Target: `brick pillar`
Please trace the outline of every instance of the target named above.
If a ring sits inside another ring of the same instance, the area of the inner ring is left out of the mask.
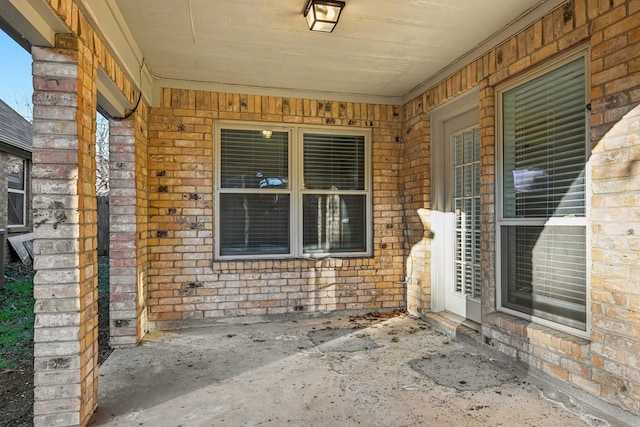
[[[37,271],[34,281],[35,311],[34,350],[35,385],[34,426],[69,426],[86,425],[97,404],[98,371],[97,266],[97,218],[95,184],[96,76],[97,62],[82,40],[70,35],[57,35],[55,48],[32,48],[34,87],[33,161],[34,266]]]
[[[480,135],[481,139],[480,156],[480,201],[481,259],[482,279],[481,314],[482,324],[486,324],[486,316],[497,309],[495,258],[495,245],[496,235],[495,224],[496,218],[495,214],[496,198],[495,178],[496,170],[495,135],[495,89],[489,85],[488,79],[480,81]]]
[[[147,325],[146,294],[147,289],[146,222],[146,108],[143,102],[134,115],[126,120],[120,121],[110,120],[110,127],[110,298],[110,343],[113,348],[134,346],[142,339]]]

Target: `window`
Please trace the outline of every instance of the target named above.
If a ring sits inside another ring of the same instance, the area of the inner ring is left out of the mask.
[[[8,180],[7,184],[8,190],[8,227],[20,227],[26,225],[25,217],[26,205],[26,176],[25,172],[26,168],[26,160],[9,154],[7,165],[8,170],[7,172]]]
[[[217,222],[216,231],[216,256],[222,259],[257,257],[363,256],[370,253],[371,232],[369,133],[350,129],[276,128],[265,129],[259,125],[217,124],[216,129],[216,180]]]
[[[498,217],[499,248],[500,302],[501,309],[574,331],[587,331],[587,259],[585,169],[588,151],[586,96],[585,53],[580,53],[548,67],[545,74],[529,75],[499,90],[498,97],[501,114],[501,207]]]
[[[475,128],[463,131],[453,136],[453,158],[454,184],[453,207],[456,219],[455,230],[456,234],[454,263],[455,267],[455,291],[479,300],[481,296],[481,278],[480,217],[480,137],[479,128]]]

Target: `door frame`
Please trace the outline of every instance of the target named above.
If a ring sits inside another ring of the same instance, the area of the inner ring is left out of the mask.
[[[447,255],[451,250],[453,243],[450,239],[445,238],[451,226],[451,222],[447,217],[445,208],[447,204],[446,183],[446,163],[445,122],[467,112],[474,110],[479,110],[479,88],[476,87],[435,109],[430,113],[431,131],[431,227],[433,231],[433,237],[431,243],[431,290],[432,294],[431,303],[432,312],[439,312],[445,310],[445,300],[446,284],[451,277],[453,269],[446,265]]]

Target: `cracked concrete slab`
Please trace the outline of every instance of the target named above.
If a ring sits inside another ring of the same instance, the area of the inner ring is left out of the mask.
[[[552,419],[555,426],[608,426],[607,417],[590,408],[551,397],[560,395],[553,389],[544,389],[525,373],[502,361],[494,360],[469,344],[452,340],[419,320],[405,315],[389,318],[370,316],[315,318],[254,323],[242,322],[222,322],[204,327],[152,334],[137,348],[116,350],[100,368],[99,405],[90,426],[194,427],[231,426],[546,426]]]

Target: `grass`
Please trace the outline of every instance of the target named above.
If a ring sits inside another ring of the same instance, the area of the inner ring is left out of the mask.
[[[34,320],[33,307],[35,301],[33,297],[33,281],[31,277],[25,277],[12,282],[5,283],[5,289],[0,292],[0,369],[10,369],[18,367],[30,353],[31,346],[33,341],[33,330]]]
[[[21,367],[26,363],[31,363],[32,353],[34,318],[33,310],[35,301],[33,297],[33,271],[27,267],[17,264],[7,266],[4,290],[0,290],[0,370],[13,369]],[[100,320],[101,361],[103,361],[110,352],[108,341],[109,311],[109,259],[101,256],[98,261],[98,285]]]

